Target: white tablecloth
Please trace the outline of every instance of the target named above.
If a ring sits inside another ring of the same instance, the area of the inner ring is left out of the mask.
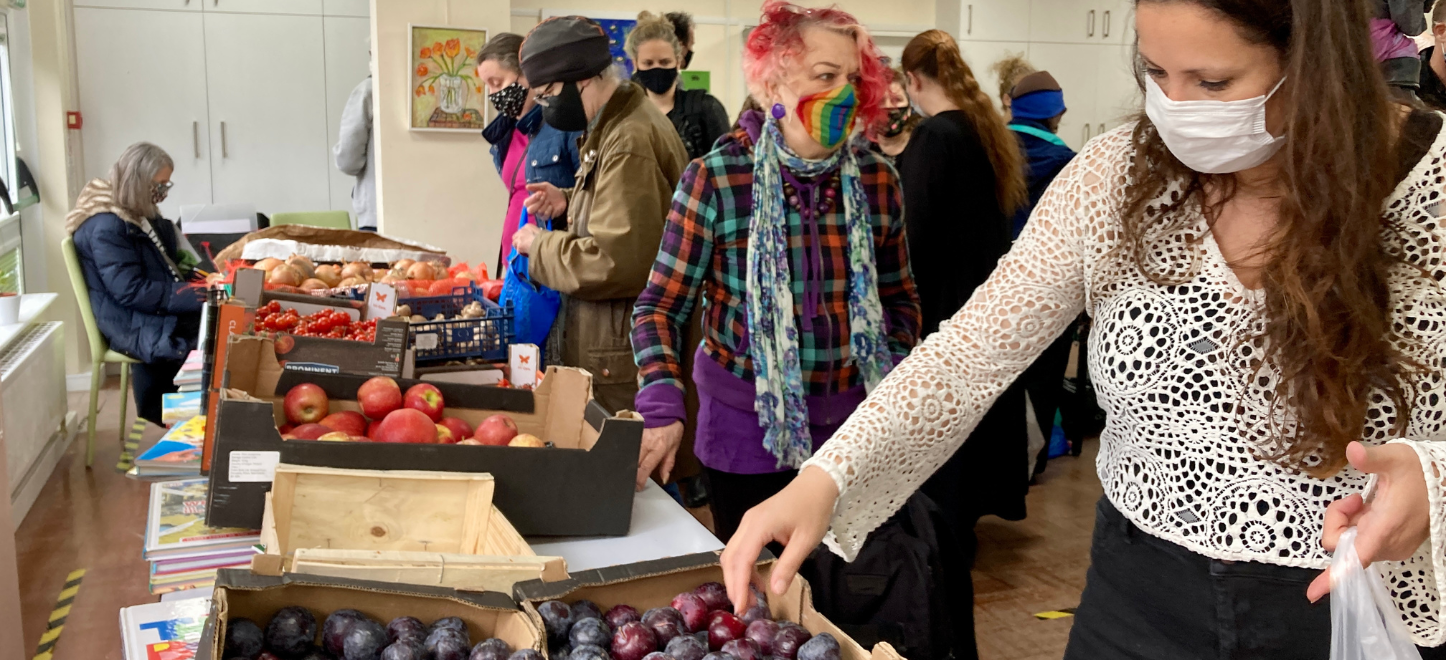
[[[650,482],[645,490],[635,495],[630,533],[622,537],[535,537],[527,540],[538,556],[562,556],[566,561],[569,572],[575,573],[591,569],[722,549],[724,545],[669,495],[655,483]]]

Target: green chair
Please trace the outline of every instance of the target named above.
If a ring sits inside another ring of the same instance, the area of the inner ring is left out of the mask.
[[[62,242],[62,250],[71,282],[89,341],[92,360],[92,372],[88,418],[88,431],[86,461],[87,468],[93,463],[96,432],[98,397],[103,380],[103,368],[105,363],[117,363],[121,364],[120,385],[120,421],[119,432],[123,438],[126,432],[126,418],[128,399],[130,365],[140,361],[109,349],[108,343],[98,329],[90,302],[87,284],[71,237],[66,237]]]
[[[336,229],[352,229],[349,212],[343,211],[320,211],[318,212],[305,212],[277,213],[271,216],[270,221],[271,226],[290,225],[302,225]]]

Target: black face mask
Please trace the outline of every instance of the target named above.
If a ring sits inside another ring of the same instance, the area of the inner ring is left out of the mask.
[[[656,94],[664,94],[672,88],[678,76],[678,68],[654,68],[645,70],[639,70],[635,72],[633,79],[648,90]]]
[[[525,103],[527,91],[521,84],[515,82],[487,96],[500,115],[515,117],[519,116]]]
[[[561,91],[556,95],[546,99],[547,103],[543,110],[543,118],[546,123],[559,131],[570,132],[582,131],[587,128],[589,121],[584,108],[579,89],[576,82],[567,82],[562,85]]]
[[[897,108],[891,108],[889,111],[889,121],[883,132],[884,136],[890,138],[896,137],[904,132],[912,115],[912,109],[908,106]]]

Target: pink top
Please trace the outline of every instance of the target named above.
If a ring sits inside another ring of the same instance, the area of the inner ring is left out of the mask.
[[[511,253],[513,236],[517,229],[527,196],[525,171],[526,167],[527,149],[530,138],[522,132],[514,130],[511,143],[507,150],[501,174],[509,196],[509,202],[504,222],[498,262],[501,266],[501,278],[506,279],[506,258]]]
[[[1375,58],[1378,62],[1398,58],[1416,58],[1419,54],[1418,48],[1413,40],[1402,32],[1392,20],[1387,18],[1375,18],[1370,20],[1370,32],[1372,39]]]

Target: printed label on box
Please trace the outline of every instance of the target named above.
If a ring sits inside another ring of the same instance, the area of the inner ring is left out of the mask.
[[[511,377],[511,383],[515,386],[535,386],[537,381],[539,354],[539,348],[533,344],[514,344],[509,347],[510,351],[510,358],[509,362]]]
[[[439,343],[438,336],[435,332],[418,334],[414,338],[415,344],[414,348],[428,350],[436,349]]]
[[[229,480],[234,483],[265,483],[273,481],[276,467],[280,460],[280,451],[234,451],[230,453]]]

